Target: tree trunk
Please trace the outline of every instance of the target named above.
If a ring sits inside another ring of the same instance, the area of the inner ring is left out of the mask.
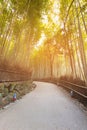
[[[78,10],[77,7],[76,7],[77,21],[78,21],[78,31],[79,31],[79,50],[80,50],[81,61],[82,61],[83,70],[84,70],[84,77],[85,77],[85,82],[87,86],[87,65],[86,65],[86,57],[85,57],[85,51],[84,51],[84,42],[83,42],[82,31],[81,31],[80,20],[79,21]],[[76,5],[75,5],[76,6]]]

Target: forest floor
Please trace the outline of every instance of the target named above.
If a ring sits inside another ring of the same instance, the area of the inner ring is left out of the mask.
[[[19,100],[14,103],[12,103],[7,107],[3,110],[0,111],[0,130],[87,130],[87,112],[84,110],[82,105],[76,100],[71,98],[69,94],[62,88],[50,83],[36,82],[35,82],[37,86],[35,89],[28,94],[23,97]]]

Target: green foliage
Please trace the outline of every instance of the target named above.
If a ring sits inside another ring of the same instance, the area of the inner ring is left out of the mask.
[[[19,14],[24,14],[24,13],[26,10],[28,5],[26,4],[28,4],[27,0],[11,0],[13,10],[17,12]]]
[[[79,33],[78,32],[78,23],[76,10],[75,6],[75,2],[78,4],[77,9],[79,13],[80,24],[81,26],[82,35],[84,39],[84,43],[85,51],[87,50],[86,39],[86,35],[84,29],[84,25],[82,17],[82,13],[86,25],[87,14],[86,16],[87,10],[86,11],[87,6],[87,2],[86,0],[82,0],[80,1],[81,7],[79,6],[78,1],[78,0],[73,1],[74,4],[71,4],[73,0],[59,0],[61,1],[55,0],[56,1],[50,0],[4,0],[0,0],[0,47],[0,54],[2,57],[3,61],[7,61],[13,65],[19,68],[24,68],[27,70],[29,69],[30,59],[31,54],[33,55],[39,57],[39,54],[36,53],[41,53],[41,55],[45,55],[46,51],[47,56],[49,53],[47,49],[49,48],[49,50],[52,54],[53,57],[54,53],[56,54],[54,55],[61,54],[66,54],[69,58],[69,53],[71,54],[73,51],[73,54],[76,58],[75,49],[71,49],[71,48],[75,48],[75,44],[77,44],[78,40]],[[40,43],[41,38],[43,33],[45,37],[43,41],[44,43],[46,39],[46,43],[47,47],[45,51],[42,49],[39,51],[35,52],[35,54],[32,54],[33,52],[32,51],[36,44]],[[43,58],[48,58],[44,56],[43,56]],[[77,46],[78,50],[80,49]],[[38,64],[37,60],[36,61]]]

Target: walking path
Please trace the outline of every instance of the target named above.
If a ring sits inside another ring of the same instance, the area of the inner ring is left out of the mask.
[[[61,88],[49,83],[38,82],[34,82],[38,85],[37,86],[35,89],[35,90],[28,94],[18,101],[9,105],[8,107],[3,110],[0,111],[0,130],[87,130],[87,115],[80,107],[79,103],[76,103],[69,95],[66,91]]]

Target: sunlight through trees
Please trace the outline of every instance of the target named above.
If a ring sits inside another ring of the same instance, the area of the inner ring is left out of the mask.
[[[49,78],[47,77],[54,78],[58,78],[65,75],[67,76],[71,76],[74,78],[79,78],[85,81],[86,85],[87,83],[87,1],[85,0],[59,0],[61,1],[55,0],[4,0],[0,0],[0,67],[3,69],[17,70],[20,71],[28,72],[32,69],[32,77],[35,78]]]

